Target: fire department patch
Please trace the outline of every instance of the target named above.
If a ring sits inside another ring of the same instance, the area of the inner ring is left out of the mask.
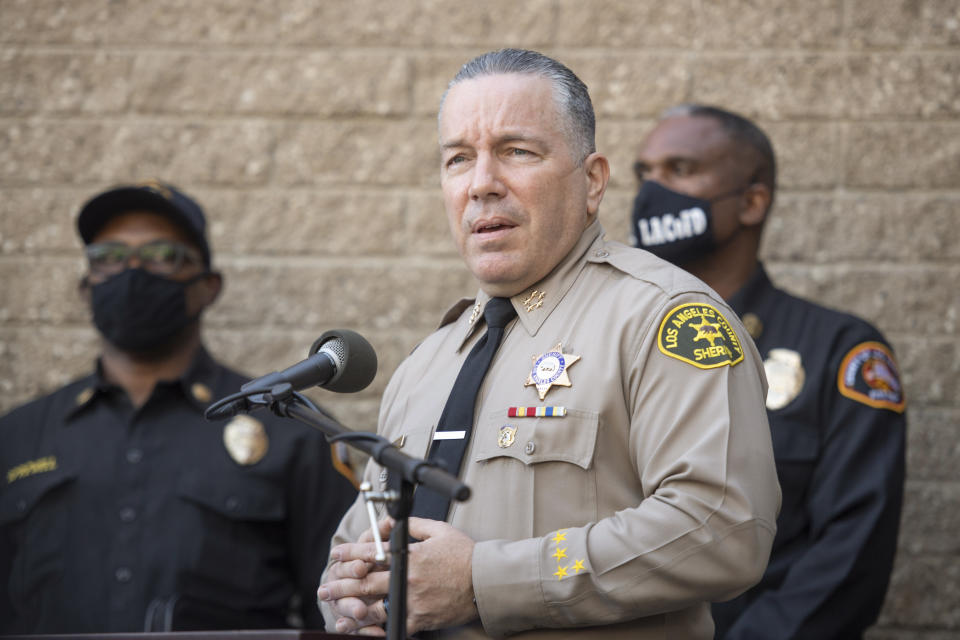
[[[712,305],[701,303],[686,303],[676,307],[667,314],[660,326],[657,339],[658,348],[664,354],[688,363],[702,369],[709,369],[728,365],[732,366],[740,362],[744,356],[742,347],[735,332],[720,312]]]
[[[875,408],[885,408],[900,413],[904,411],[906,404],[897,366],[892,354],[887,346],[878,342],[864,342],[853,347],[845,356],[840,366],[838,374],[838,387],[841,394],[849,398]]]

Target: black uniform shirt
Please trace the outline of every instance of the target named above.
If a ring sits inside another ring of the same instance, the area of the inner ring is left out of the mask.
[[[895,554],[904,479],[905,424],[904,396],[893,355],[879,331],[860,319],[796,298],[774,287],[761,265],[748,284],[729,301],[751,332],[764,359],[770,390],[766,401],[783,500],[769,565],[760,583],[737,599],[713,606],[718,638],[736,639],[755,638],[857,638],[876,620],[883,602]]]
[[[106,382],[98,372],[11,412],[0,420],[0,631],[49,633],[143,631],[147,614],[161,617],[171,611],[183,612],[179,625],[195,628],[284,627],[293,595],[300,594],[300,614],[307,627],[323,628],[314,594],[327,558],[329,539],[356,492],[332,467],[330,449],[321,433],[291,420],[281,420],[264,411],[225,422],[208,423],[201,414],[212,400],[237,391],[246,379],[216,363],[202,350],[181,380],[159,383],[144,406],[135,411],[124,391]]]

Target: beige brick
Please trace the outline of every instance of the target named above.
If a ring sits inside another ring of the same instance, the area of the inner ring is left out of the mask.
[[[439,158],[436,127],[433,121],[390,121],[368,122],[345,121],[296,124],[288,125],[282,133],[276,152],[276,180],[283,184],[345,184],[366,183],[370,185],[389,185],[410,184],[434,186],[438,184]]]
[[[849,143],[847,147],[847,173],[846,182],[849,186],[886,188],[955,188],[960,170],[960,123],[923,122],[919,123],[860,124],[851,127]]]
[[[38,326],[20,327],[0,326],[0,415],[17,406],[54,390],[67,383],[92,371],[98,349],[99,339],[93,329],[79,326],[61,327]]]
[[[903,375],[908,401],[913,406],[957,406],[957,400],[960,396],[960,355],[955,337],[926,337],[922,335],[911,334],[897,340],[895,344],[898,359]]]
[[[908,433],[907,464],[909,477],[916,480],[931,480],[950,481],[956,477],[956,471],[960,464],[960,447],[957,436],[957,425],[960,425],[960,408],[925,407],[917,403],[912,403],[908,410]]]
[[[413,97],[413,110],[416,114],[425,118],[436,118],[438,113],[441,99],[449,83],[458,72],[462,65],[476,55],[482,54],[484,50],[479,48],[459,55],[453,55],[446,53],[421,52],[411,58],[413,73],[412,93]]]
[[[575,0],[557,0],[558,17],[557,22],[556,43],[561,46],[595,47],[599,45],[617,50],[661,47],[681,49],[689,48],[694,44],[696,32],[695,28],[696,4],[693,0],[684,0],[665,3],[652,0],[639,0],[628,2],[613,0],[596,0],[586,3]]]
[[[565,61],[589,87],[597,118],[655,116],[667,107],[684,100],[690,79],[689,65],[686,59],[672,54],[630,54],[617,52],[612,55],[567,55]]]
[[[874,323],[884,332],[908,332],[912,335],[921,336],[956,334],[960,329],[960,298],[954,295],[956,282],[960,279],[960,269],[939,269],[935,267],[905,266],[880,268],[875,265],[854,265],[841,263],[837,265],[779,267],[772,264],[770,270],[777,283],[786,290],[830,307],[850,312]]]
[[[633,202],[636,196],[636,189],[619,188],[621,189],[608,189],[601,204],[599,218],[608,239],[621,242],[630,245],[631,221]]]
[[[408,195],[406,202],[406,240],[405,245],[407,254],[414,256],[432,256],[457,257],[459,254],[452,238],[440,189],[436,188]]]
[[[132,64],[131,56],[113,54],[39,53],[7,50],[0,53],[0,78],[5,79],[0,85],[0,114],[75,113],[112,113],[120,111],[126,106],[130,93],[129,71]]]
[[[75,259],[32,256],[0,259],[0,282],[5,283],[0,289],[0,322],[7,323],[55,324],[74,323],[83,325],[89,323],[90,314],[78,290],[79,281],[84,271],[81,253],[77,252]]]
[[[826,188],[835,186],[842,181],[844,163],[842,151],[843,147],[843,126],[832,122],[799,122],[767,123],[760,121],[760,125],[770,137],[777,154],[778,164],[778,184],[781,189],[803,189]]]
[[[928,43],[935,45],[955,45],[960,44],[960,6],[953,0],[927,0],[923,5],[923,16],[926,27],[924,34]]]
[[[759,47],[768,48],[834,48],[839,44],[843,22],[843,3],[836,0],[808,0],[804,2],[795,2],[791,0],[729,0],[722,2],[701,2],[697,14],[697,22],[700,33],[699,39],[703,46],[709,49],[751,49]]]
[[[947,116],[960,114],[960,54],[878,54],[866,56],[852,56],[849,60],[849,86],[845,89],[850,114],[857,118],[902,116],[915,117]]]
[[[938,46],[960,43],[960,9],[952,0],[851,0],[848,9],[850,16],[849,40],[853,46],[867,48],[884,47],[893,48]]]
[[[207,183],[242,182],[249,185],[262,182],[271,166],[271,150],[275,141],[275,127],[254,122],[205,123],[185,121],[176,123],[139,121],[120,124],[31,120],[0,123],[0,168],[7,182],[34,184],[53,184],[90,182],[108,184],[158,177],[183,185]]]
[[[610,120],[602,120],[597,123],[597,133],[596,138],[598,151],[606,155],[610,163],[611,175],[608,189],[634,189],[636,185],[636,179],[632,169],[638,151],[644,140],[655,124],[653,120],[632,120],[628,121]]]
[[[952,196],[900,195],[893,197],[886,194],[834,195],[784,193],[780,195],[767,223],[763,243],[764,259],[777,260],[810,261],[818,263],[847,259],[875,261],[895,260],[909,262],[920,258],[924,260],[960,259],[960,199]]]
[[[425,333],[436,326],[446,309],[460,297],[473,295],[475,287],[470,276],[458,258],[436,262],[355,260],[330,262],[305,259],[278,262],[251,260],[221,262],[229,282],[242,282],[243,286],[234,286],[225,292],[211,317],[234,326],[268,325],[305,327],[344,326],[365,326],[378,329],[399,326],[418,328]]]
[[[842,116],[845,111],[847,78],[844,60],[836,55],[805,54],[772,54],[760,55],[752,53],[740,55],[720,55],[699,57],[694,65],[693,82],[694,101],[709,104],[715,104],[753,118],[768,120],[784,120],[804,118],[834,118]]]
[[[899,556],[894,570],[884,610],[879,621],[880,625],[894,625],[915,628],[929,628],[955,631],[960,629],[960,609],[956,605],[960,600],[960,560],[954,555]]]
[[[215,251],[237,255],[311,255],[315,257],[404,254],[409,240],[405,213],[406,201],[404,194],[391,191],[369,192],[306,189],[298,190],[217,191],[195,195],[202,200],[208,213],[210,238]]]
[[[932,482],[911,481],[907,483],[904,498],[900,544],[900,548],[913,555],[938,554],[960,554],[960,540],[956,535],[960,522],[960,486],[954,483],[944,484]]]
[[[405,57],[386,53],[329,53],[249,54],[204,52],[184,54],[152,53],[139,55],[134,69],[134,87],[133,108],[142,113],[299,114],[322,116],[352,114],[398,115],[410,111],[409,86],[411,82],[410,66]]]
[[[81,255],[81,243],[75,227],[75,217],[82,202],[95,192],[57,188],[3,188],[0,198],[0,254],[25,253],[35,254],[52,253],[62,256]]]

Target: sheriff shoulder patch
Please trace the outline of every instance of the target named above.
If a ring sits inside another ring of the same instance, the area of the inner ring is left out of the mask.
[[[888,347],[880,342],[865,342],[857,345],[848,352],[843,359],[838,372],[838,387],[841,395],[875,408],[885,408],[900,413],[904,411],[906,403],[896,363]]]
[[[742,347],[735,332],[721,313],[713,305],[702,303],[686,303],[673,308],[665,317],[660,326],[657,338],[658,349],[664,354],[703,369],[709,369],[728,365],[733,366],[743,360],[744,355]]]

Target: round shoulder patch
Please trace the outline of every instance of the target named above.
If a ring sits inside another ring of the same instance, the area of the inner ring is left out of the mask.
[[[887,346],[879,342],[870,341],[858,344],[849,351],[843,359],[838,372],[838,387],[841,395],[875,408],[886,408],[899,413],[904,411],[906,402],[896,363],[891,352]]]
[[[669,356],[683,361],[702,369],[709,369],[727,365],[731,366],[740,362],[744,356],[738,337],[723,315],[713,305],[702,303],[686,303],[673,308],[664,318],[658,331],[657,344],[660,351]]]

